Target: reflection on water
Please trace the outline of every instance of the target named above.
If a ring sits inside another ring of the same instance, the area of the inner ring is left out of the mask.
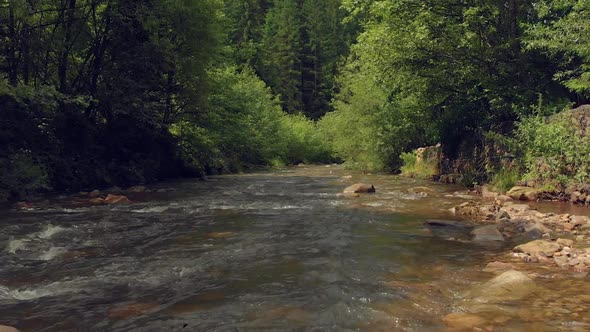
[[[481,272],[482,266],[504,250],[437,238],[423,228],[423,221],[432,218],[450,218],[448,208],[473,198],[460,188],[385,175],[363,175],[332,166],[295,168],[277,172],[214,177],[207,181],[183,181],[161,184],[166,191],[138,196],[131,206],[74,207],[59,201],[44,210],[24,212],[5,211],[0,218],[4,229],[0,237],[0,311],[1,323],[16,326],[24,330],[47,331],[84,330],[134,331],[299,329],[342,330],[445,330],[441,317],[451,312],[461,311],[461,295],[466,289],[490,279],[493,275]],[[548,279],[538,270],[538,283],[546,290],[535,299],[497,305],[481,312],[487,330],[521,330],[526,326],[549,330],[564,327],[582,330],[589,327],[590,317],[584,309],[590,301],[586,279]],[[356,198],[340,195],[342,189],[353,182],[368,182],[376,185],[377,193]],[[349,173],[354,179],[340,179]]]

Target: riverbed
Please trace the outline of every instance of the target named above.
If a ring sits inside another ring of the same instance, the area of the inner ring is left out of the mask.
[[[494,275],[481,271],[486,264],[511,248],[511,243],[490,246],[436,236],[423,226],[426,219],[452,219],[450,208],[466,201],[480,199],[460,187],[382,174],[362,174],[331,165],[296,167],[276,171],[211,177],[207,180],[184,180],[149,186],[154,192],[129,195],[134,204],[113,206],[87,206],[73,203],[73,197],[54,197],[40,209],[1,211],[0,222],[0,324],[15,326],[24,331],[247,331],[266,330],[403,331],[446,330],[442,317],[450,313],[464,311],[461,300],[465,290],[489,280]],[[590,314],[562,297],[590,293],[586,275],[559,278],[537,271],[537,281],[546,291],[532,299],[502,304],[481,328],[488,330],[584,330],[590,327]],[[356,182],[373,183],[378,190],[375,194],[352,197],[340,194],[345,187]],[[553,302],[563,311],[547,310]]]

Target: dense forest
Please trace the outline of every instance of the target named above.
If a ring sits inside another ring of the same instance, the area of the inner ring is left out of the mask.
[[[360,169],[399,171],[404,154],[418,147],[442,143],[445,156],[453,160],[465,155],[473,156],[491,141],[518,159],[512,170],[484,169],[488,180],[501,173],[503,178],[558,178],[560,184],[589,181],[590,171],[590,140],[584,129],[579,135],[564,121],[547,121],[545,117],[587,102],[590,97],[590,2],[583,0],[528,1],[502,0],[463,1],[449,0],[2,0],[0,23],[0,193],[5,200],[47,190],[78,190],[106,186],[144,183],[173,177],[237,171],[257,166],[340,161]]]

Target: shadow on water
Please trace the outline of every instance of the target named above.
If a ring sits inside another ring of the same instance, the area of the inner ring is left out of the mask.
[[[0,323],[17,326],[25,331],[105,330],[114,331],[146,331],[298,329],[341,330],[435,330],[445,328],[439,317],[454,310],[458,296],[464,289],[491,277],[479,271],[488,259],[501,251],[501,247],[484,247],[434,236],[423,227],[424,220],[431,218],[450,218],[448,208],[465,201],[478,199],[455,187],[377,174],[369,175],[345,171],[339,167],[315,166],[273,172],[214,177],[206,181],[179,181],[159,184],[167,193],[144,194],[139,202],[128,206],[61,208],[58,200],[45,210],[24,212],[8,211],[1,217],[0,254]],[[341,189],[354,182],[371,182],[377,187],[377,194],[353,198],[340,195]],[[353,181],[342,181],[341,176],[352,174]]]

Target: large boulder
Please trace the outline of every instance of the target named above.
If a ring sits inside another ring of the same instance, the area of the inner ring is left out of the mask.
[[[353,185],[352,185],[344,189],[343,193],[346,194],[367,193],[375,193],[375,188],[372,184],[358,183]]]
[[[533,188],[521,186],[515,186],[507,192],[507,196],[508,196],[515,200],[530,201],[535,201],[540,198],[540,194],[541,194],[538,190]]]
[[[534,257],[552,257],[556,252],[560,250],[560,246],[558,243],[544,240],[536,240],[520,245],[514,248],[514,251],[524,253]]]
[[[476,303],[499,303],[522,300],[537,291],[537,287],[534,281],[525,274],[515,270],[511,270],[503,273],[483,284],[475,287],[466,294],[466,300]]]
[[[496,241],[504,241],[504,238],[502,234],[498,229],[497,225],[488,225],[482,226],[477,228],[470,233],[473,235],[473,241],[481,242]]]

